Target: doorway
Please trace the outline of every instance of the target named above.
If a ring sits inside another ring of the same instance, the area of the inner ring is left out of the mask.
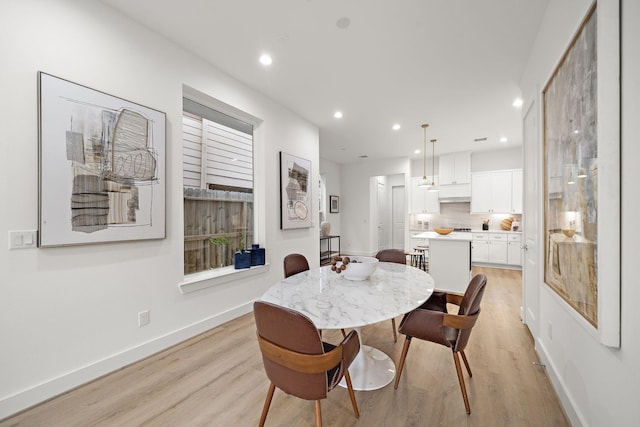
[[[404,250],[406,233],[406,218],[407,214],[405,180],[405,174],[396,174],[392,175],[371,177],[371,205],[370,216],[371,244],[370,249],[372,254],[382,249],[394,248]]]

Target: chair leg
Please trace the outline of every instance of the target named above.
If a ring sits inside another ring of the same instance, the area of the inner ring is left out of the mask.
[[[397,342],[396,324],[395,319],[396,318],[392,318],[391,320],[392,324],[392,327],[394,339],[394,343]]]
[[[271,382],[265,401],[261,417],[259,424],[259,427],[263,427],[266,420],[267,414],[268,413],[271,401],[274,394],[275,389],[275,385]]]
[[[315,403],[315,417],[316,427],[322,427],[321,407],[321,403],[320,400],[316,400]]]
[[[344,339],[345,337],[346,339],[346,333],[344,329],[341,329],[341,331]]]
[[[470,378],[471,376],[472,378],[472,373],[466,355],[462,349],[460,352],[461,355],[466,368]]]
[[[453,356],[459,381],[460,386],[463,397],[464,402],[467,415],[470,414],[470,408],[467,394],[464,380],[458,354],[457,352],[452,352]]]
[[[348,370],[346,370],[344,376],[344,377],[346,381],[350,399],[354,410],[354,414],[356,418],[359,418],[359,412],[357,404],[355,397],[354,391],[352,386],[352,382]]]
[[[403,350],[402,351],[398,369],[394,386],[394,389],[397,389],[399,383],[400,377],[402,373],[405,361],[409,348],[411,340],[411,336],[406,336],[405,342],[403,346]]]

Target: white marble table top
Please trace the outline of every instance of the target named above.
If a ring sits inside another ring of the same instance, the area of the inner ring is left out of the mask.
[[[357,328],[386,320],[408,312],[420,305],[430,297],[434,289],[434,281],[429,274],[420,269],[395,263],[379,262],[376,270],[367,281],[350,281],[343,276],[332,271],[328,266],[309,270],[295,275],[276,283],[262,296],[261,300],[287,307],[302,313],[309,317],[319,329]]]

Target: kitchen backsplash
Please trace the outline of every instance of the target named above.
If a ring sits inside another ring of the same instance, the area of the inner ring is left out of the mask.
[[[411,214],[410,223],[410,229],[415,230],[432,229],[435,227],[471,228],[473,230],[481,230],[483,222],[488,219],[489,221],[489,230],[502,230],[499,223],[506,218],[511,217],[518,221],[522,220],[522,214],[470,214],[470,203],[440,203],[440,214]]]

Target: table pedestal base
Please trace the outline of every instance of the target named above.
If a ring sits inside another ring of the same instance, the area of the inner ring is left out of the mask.
[[[362,391],[369,390],[375,390],[383,387],[390,383],[395,378],[396,368],[394,363],[388,355],[376,348],[362,344],[360,351],[350,366],[349,371],[352,381],[353,389]],[[344,378],[340,381],[340,386],[346,387],[346,382]]]

